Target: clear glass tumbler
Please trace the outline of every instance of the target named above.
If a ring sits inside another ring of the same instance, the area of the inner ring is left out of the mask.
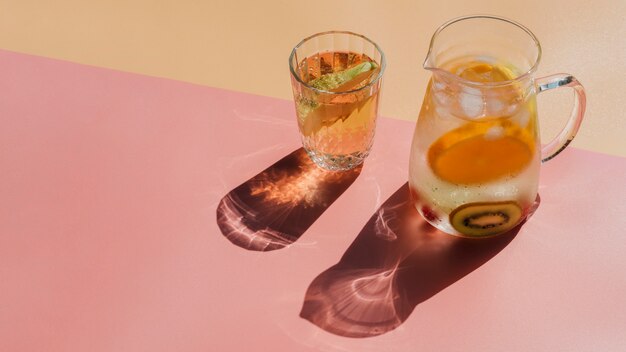
[[[289,59],[292,86],[299,129],[304,149],[315,163],[322,168],[335,171],[348,170],[360,165],[369,154],[373,141],[380,97],[379,96],[385,65],[385,57],[378,45],[364,36],[346,31],[331,31],[316,34],[304,39],[293,49]]]

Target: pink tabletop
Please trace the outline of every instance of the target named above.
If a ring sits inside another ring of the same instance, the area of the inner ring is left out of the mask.
[[[380,118],[374,150],[362,169],[338,175],[314,168],[299,147],[292,102],[0,51],[0,351],[557,351],[617,351],[626,349],[626,241],[622,232],[626,225],[626,159],[569,148],[542,168],[539,209],[521,228],[489,241],[467,241],[444,235],[427,226],[407,203],[406,179],[413,123]]]

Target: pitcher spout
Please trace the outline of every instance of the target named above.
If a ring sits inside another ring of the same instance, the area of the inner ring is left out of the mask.
[[[435,49],[435,42],[436,36],[434,36],[430,44],[429,50],[423,63],[423,68],[431,72],[433,82],[434,81],[444,82],[449,83],[458,81],[459,77],[453,73],[443,68],[440,62],[439,62],[437,53]]]
[[[431,53],[433,52],[432,43],[430,44],[429,50],[425,59],[423,63],[423,68],[427,70],[432,71],[436,69],[435,61],[434,59],[434,55]]]
[[[434,57],[430,55],[430,51],[429,54],[426,58],[423,64],[423,68],[431,72],[431,78],[433,82],[440,82],[448,84],[458,83],[459,77],[453,73],[443,68],[444,67],[437,66]]]

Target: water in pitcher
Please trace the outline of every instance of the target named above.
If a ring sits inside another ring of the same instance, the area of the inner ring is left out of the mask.
[[[525,218],[534,202],[538,184],[537,178],[540,164],[540,149],[536,123],[536,98],[528,90],[533,88],[514,83],[503,85],[524,73],[511,65],[483,57],[462,57],[442,65],[439,68],[461,79],[461,85],[447,84],[439,80],[436,73],[428,86],[419,117],[411,152],[410,184],[413,200],[418,211],[432,224],[446,232],[468,237],[485,237],[497,234],[512,228]],[[490,88],[483,90],[484,85]]]

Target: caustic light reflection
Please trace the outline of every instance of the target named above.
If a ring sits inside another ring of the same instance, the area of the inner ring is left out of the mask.
[[[401,263],[413,251],[406,231],[409,226],[419,224],[419,214],[411,209],[411,204],[401,197],[397,197],[391,201],[387,201],[372,217],[362,232],[344,255],[340,262],[317,277],[311,284],[306,294],[301,316],[327,331],[343,336],[354,337],[365,337],[378,335],[394,329],[404,322],[406,313],[407,299],[400,291],[397,280],[397,273],[402,270]]]
[[[378,335],[399,326],[402,322],[400,317],[401,313],[396,309],[396,301],[401,298],[394,288],[395,269],[387,270],[374,269],[368,270],[359,270],[338,272],[333,281],[321,282],[315,282],[307,293],[306,300],[301,316],[328,331],[339,335],[351,337],[362,337]]]
[[[500,251],[513,239],[519,228],[495,238],[476,241],[443,234],[425,222],[419,215],[409,200],[409,186],[405,185],[386,201],[372,217],[338,263],[315,278],[306,293],[301,313],[302,317],[328,332],[347,337],[368,337],[382,334],[398,327],[408,318],[417,305],[482,265]]]
[[[224,236],[237,245],[250,250],[265,251],[283,248],[295,242],[312,224],[352,183],[360,173],[360,168],[345,172],[331,172],[318,168],[309,158],[305,151],[300,148],[228,193],[220,202],[217,209],[217,222]]]
[[[261,196],[264,201],[275,206],[280,206],[289,205],[296,206],[301,203],[304,207],[320,206],[324,204],[329,198],[324,194],[326,189],[321,187],[323,182],[336,182],[340,180],[342,174],[325,171],[312,164],[307,156],[298,155],[298,163],[297,170],[271,169],[266,170],[259,178],[255,180],[251,186],[251,196]]]

